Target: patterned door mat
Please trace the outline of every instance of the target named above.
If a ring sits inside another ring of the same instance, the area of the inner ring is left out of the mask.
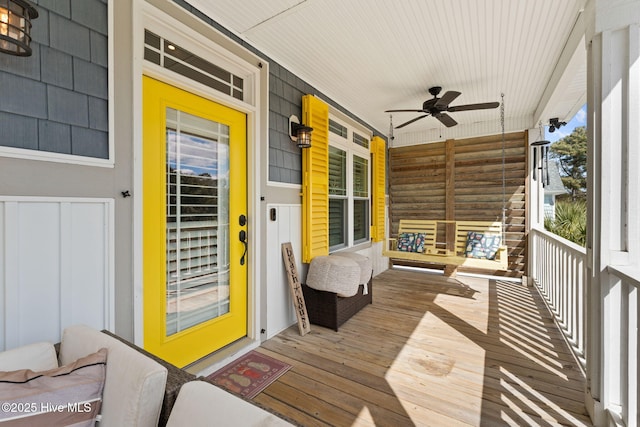
[[[208,381],[250,400],[262,391],[290,369],[291,365],[285,363],[256,351],[252,351],[222,368],[207,377]]]

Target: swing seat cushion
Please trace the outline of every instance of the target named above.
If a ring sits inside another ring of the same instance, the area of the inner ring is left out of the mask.
[[[497,235],[492,235],[470,231],[467,234],[467,239],[465,251],[465,257],[472,258],[494,260],[501,244],[501,237]]]

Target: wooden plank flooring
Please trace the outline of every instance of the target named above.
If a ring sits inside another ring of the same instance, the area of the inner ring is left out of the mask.
[[[373,304],[365,308],[344,324],[339,332],[313,325],[310,333],[301,338],[296,325],[262,344],[258,351],[289,363],[294,367],[253,400],[305,426],[556,426],[591,426],[583,404],[584,377],[535,289],[513,282],[461,276],[450,278],[423,272],[392,269],[374,278]]]

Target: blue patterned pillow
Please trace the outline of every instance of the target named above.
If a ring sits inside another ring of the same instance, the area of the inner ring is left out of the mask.
[[[465,257],[472,258],[476,258],[494,260],[501,243],[501,237],[497,235],[484,235],[483,233],[473,232],[468,232],[465,253]]]
[[[400,233],[397,239],[397,251],[414,252],[420,252],[420,253],[424,251],[424,233]]]

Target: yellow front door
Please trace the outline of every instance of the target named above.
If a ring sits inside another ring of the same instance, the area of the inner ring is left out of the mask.
[[[246,114],[145,76],[143,80],[143,272],[144,348],[181,368],[247,335],[246,178]]]

